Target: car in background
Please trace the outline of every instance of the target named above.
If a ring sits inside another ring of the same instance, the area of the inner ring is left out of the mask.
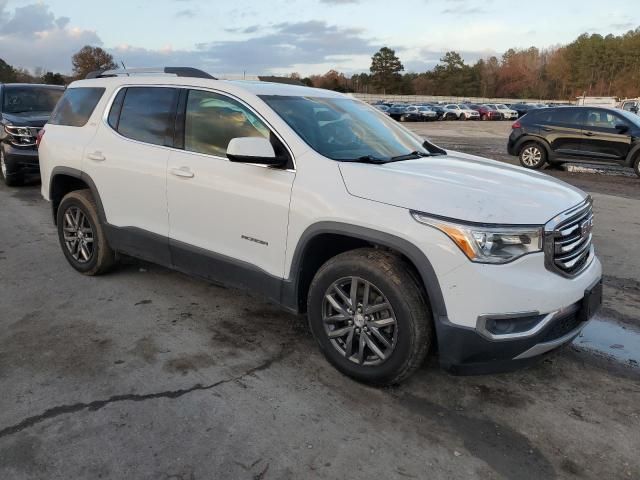
[[[499,111],[502,115],[504,120],[514,120],[520,117],[517,111],[504,104],[486,104],[487,106],[492,107]]]
[[[480,113],[470,108],[466,105],[452,104],[448,104],[443,106],[445,112],[443,118],[445,120],[480,120]]]
[[[48,120],[55,106],[64,92],[64,87],[58,86],[34,84],[0,84],[0,170],[5,183],[10,186],[17,186],[24,183],[25,174],[39,173],[39,162],[36,142],[39,132]]]
[[[533,110],[535,110],[541,108],[533,104],[525,103],[516,103],[516,104],[509,105],[511,109],[516,111],[518,114],[518,118],[522,117],[528,113]]]
[[[402,115],[405,113],[407,106],[406,104],[395,104],[390,107],[389,111],[389,115],[394,119],[399,121]]]
[[[584,161],[613,163],[633,168],[636,174],[640,177],[640,117],[628,111],[606,107],[565,106],[554,108],[539,109],[532,111],[514,123],[507,147],[509,154],[519,157],[522,166],[531,169],[539,169],[547,163],[579,162]]]
[[[484,121],[491,120],[497,121],[498,120],[503,120],[503,115],[495,107],[485,104],[470,104],[468,107],[476,111],[480,114],[480,119]]]
[[[400,121],[434,121],[438,119],[438,114],[429,107],[420,105],[412,105],[407,107],[404,114],[400,117]]]
[[[432,111],[436,113],[436,119],[439,120],[443,119],[443,118],[445,114],[445,110],[442,105],[436,104],[426,103],[422,103],[421,106],[425,106],[432,110]]]
[[[637,99],[629,99],[631,100],[626,100],[622,101],[619,107],[621,109],[632,113],[637,114],[640,112],[640,101]]]
[[[389,111],[390,109],[391,108],[386,105],[382,104],[373,104],[374,107],[382,112],[387,115],[390,115]]]

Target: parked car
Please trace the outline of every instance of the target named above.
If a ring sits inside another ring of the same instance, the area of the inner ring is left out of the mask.
[[[427,107],[436,113],[436,120],[442,120],[446,112],[442,105],[425,103],[421,105]]]
[[[519,116],[518,112],[504,104],[487,104],[487,106],[493,107],[499,111],[503,116],[503,120],[516,120]]]
[[[525,115],[530,111],[538,109],[539,107],[531,104],[523,103],[519,103],[510,105],[510,109],[517,111],[518,115],[518,119],[519,118]]]
[[[443,106],[444,110],[444,120],[480,120],[480,113],[472,109],[465,105],[452,104],[448,104]]]
[[[480,114],[480,119],[484,121],[491,120],[503,120],[503,116],[502,113],[492,106],[483,104],[471,104],[467,106],[476,111]]]
[[[425,106],[417,106],[413,105],[406,108],[405,112],[400,118],[401,121],[433,121],[437,120],[438,116],[436,112]]]
[[[5,183],[10,186],[22,185],[26,174],[39,172],[38,154],[36,147],[36,140],[39,130],[44,126],[57,102],[64,92],[64,87],[33,84],[0,84],[0,171]]]
[[[638,114],[640,111],[640,100],[636,99],[632,99],[630,100],[626,100],[622,101],[619,107],[623,110],[628,111],[632,113]]]
[[[514,166],[439,148],[353,98],[328,90],[280,84],[219,81],[195,69],[165,69],[156,74],[131,70],[103,72],[69,86],[41,136],[42,195],[51,203],[62,253],[73,268],[86,275],[100,275],[114,267],[118,252],[226,284],[252,289],[294,313],[305,313],[320,350],[339,371],[361,381],[383,386],[400,382],[417,369],[436,344],[442,366],[462,374],[518,368],[577,337],[602,301],[602,268],[591,243],[592,203],[590,196],[558,180]]]
[[[389,115],[395,120],[400,120],[401,116],[405,113],[407,106],[408,105],[402,104],[395,104],[389,108]]]
[[[390,107],[387,106],[383,104],[375,104],[374,107],[387,115],[391,116],[390,115]]]
[[[511,155],[519,156],[521,165],[527,168],[538,169],[547,163],[560,163],[568,161],[610,162],[632,167],[640,177],[640,117],[630,112],[618,109],[599,107],[559,107],[532,111],[513,124],[513,128],[508,143],[508,150]]]

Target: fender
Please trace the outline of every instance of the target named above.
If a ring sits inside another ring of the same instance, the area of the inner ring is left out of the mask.
[[[49,198],[53,199],[53,190],[54,180],[57,175],[63,175],[76,178],[87,184],[96,202],[99,218],[104,224],[108,223],[105,214],[102,201],[95,183],[89,175],[82,171],[74,168],[62,166],[57,166],[52,170],[51,175]],[[52,201],[52,211],[54,219],[54,224],[56,221],[56,213],[57,205]]]
[[[290,304],[299,297],[300,280],[303,261],[309,242],[315,237],[322,234],[336,234],[351,237],[390,248],[406,256],[416,267],[424,284],[435,320],[445,319],[447,315],[443,294],[437,277],[431,263],[423,252],[417,247],[407,240],[391,234],[354,225],[336,222],[320,222],[310,226],[304,231],[299,240],[294,253],[288,281],[284,284],[283,293],[283,304]]]

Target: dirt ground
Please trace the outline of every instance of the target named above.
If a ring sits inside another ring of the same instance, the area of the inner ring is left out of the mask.
[[[593,352],[576,343],[531,368],[511,374],[456,378],[438,369],[435,355],[407,383],[392,389],[371,389],[345,378],[327,364],[315,347],[303,318],[291,316],[251,294],[220,287],[138,261],[126,260],[116,272],[102,278],[87,278],[71,270],[60,252],[49,209],[35,185],[15,190],[0,185],[0,479],[259,479],[640,479],[640,374],[636,363],[615,360],[611,354],[629,347]],[[640,310],[640,218],[639,179],[550,171],[592,192],[597,205],[596,246],[605,266],[607,299],[599,322],[622,329],[630,339],[636,334]],[[441,123],[411,125],[443,146],[504,159],[506,124],[475,124]]]

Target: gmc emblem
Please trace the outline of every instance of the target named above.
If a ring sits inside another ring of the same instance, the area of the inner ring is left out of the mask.
[[[581,236],[584,237],[588,236],[592,231],[594,223],[593,218],[591,218],[581,223],[580,227],[581,231]]]

